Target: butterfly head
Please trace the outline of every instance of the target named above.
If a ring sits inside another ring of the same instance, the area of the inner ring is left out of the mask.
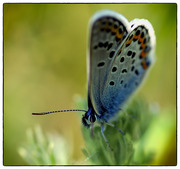
[[[83,115],[82,120],[83,125],[88,128],[92,127],[94,123],[97,119],[97,117],[95,112],[92,108],[88,108],[90,109]]]

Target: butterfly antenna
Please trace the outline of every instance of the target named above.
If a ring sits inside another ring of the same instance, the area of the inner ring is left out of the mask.
[[[62,112],[75,111],[79,111],[86,112],[86,110],[75,109],[71,109],[69,110],[60,110],[56,111],[44,112],[36,113],[32,113],[32,115],[44,115],[54,113]]]

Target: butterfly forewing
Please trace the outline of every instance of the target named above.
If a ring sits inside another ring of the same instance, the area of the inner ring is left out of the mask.
[[[104,86],[107,81],[107,78],[109,75],[111,67],[111,63],[113,62],[115,58],[115,54],[117,50],[121,45],[123,41],[126,37],[130,29],[130,27],[128,21],[121,15],[111,11],[109,11],[103,12],[105,11],[97,13],[91,20],[90,41],[89,54],[90,60],[89,75],[88,94],[94,108],[97,114],[102,114],[105,110],[104,111],[104,106],[102,102],[102,99],[104,91],[105,86]]]

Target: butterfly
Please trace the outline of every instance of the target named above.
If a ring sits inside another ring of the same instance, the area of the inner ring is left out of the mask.
[[[82,118],[82,123],[85,127],[93,129],[94,122],[98,122],[101,126],[101,132],[104,139],[110,149],[112,149],[104,133],[104,126],[107,124],[118,129],[123,135],[123,132],[110,122],[118,115],[124,104],[128,99],[137,89],[141,84],[154,61],[153,57],[155,48],[155,36],[153,28],[149,21],[142,19],[135,19],[130,22],[123,16],[116,12],[109,10],[103,10],[94,14],[90,20],[89,42],[88,57],[89,62],[88,69],[88,110],[64,110],[41,113],[33,113],[33,115],[39,115],[67,111],[84,111],[85,113]]]

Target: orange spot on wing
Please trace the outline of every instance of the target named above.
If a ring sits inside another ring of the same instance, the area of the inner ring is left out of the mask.
[[[114,26],[111,27],[111,32],[116,33],[117,31],[118,30],[114,28]]]
[[[144,59],[141,63],[142,66],[145,70],[146,68],[147,70],[148,66],[145,61]]]
[[[142,43],[144,40],[144,38],[139,37],[139,41],[141,44],[142,45],[144,44]]]
[[[140,35],[135,35],[133,39],[139,39]]]
[[[133,35],[132,38],[128,40],[126,44],[127,44],[127,45],[131,43],[133,39]]]
[[[141,57],[144,58],[146,57],[147,53],[143,51],[141,53]]]
[[[120,35],[119,31],[116,32],[116,37],[120,39],[120,37],[121,39],[124,32],[121,34]]]
[[[141,45],[142,51],[140,56],[141,58],[145,58],[146,56],[149,52],[147,50],[146,52],[144,51],[146,46],[147,46],[147,42],[146,44],[141,43]]]
[[[146,42],[145,44],[141,42],[141,48],[145,49],[144,48],[148,45],[147,44]]]

